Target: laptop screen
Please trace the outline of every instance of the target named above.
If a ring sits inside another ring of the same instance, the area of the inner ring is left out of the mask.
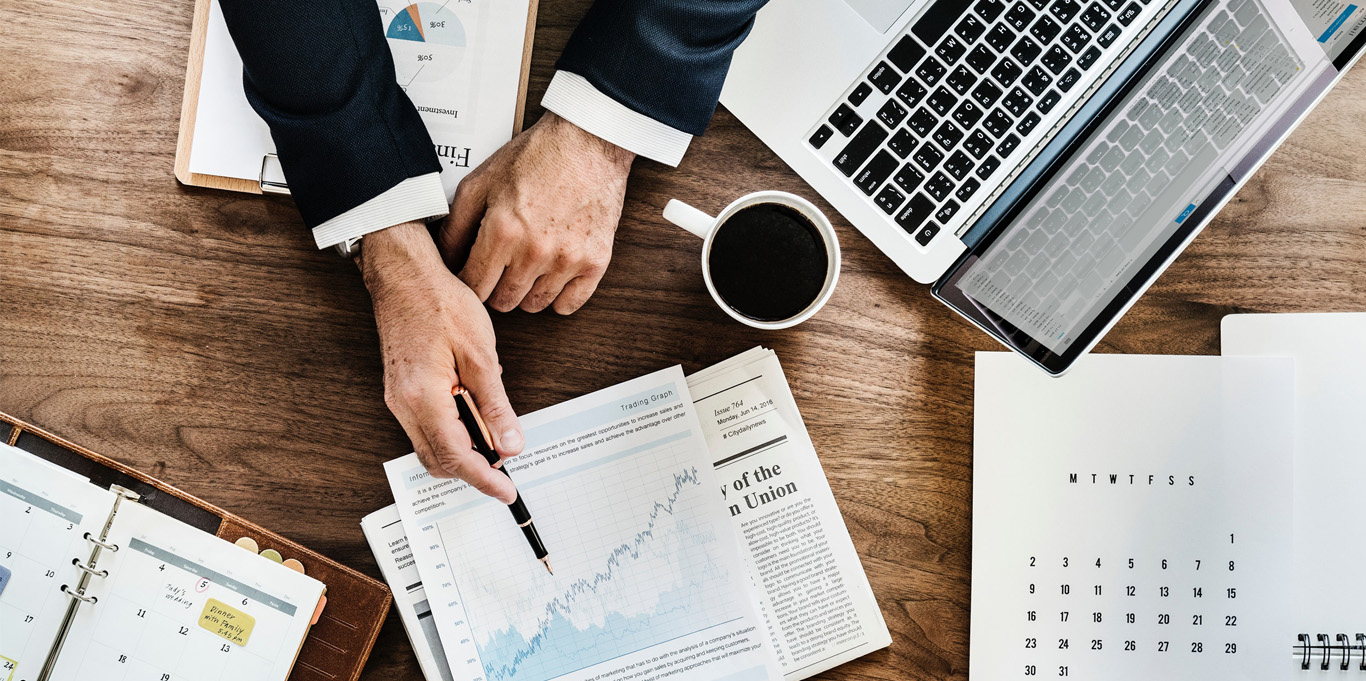
[[[1335,0],[1293,0],[1292,4],[1311,33],[1327,54],[1330,59],[1336,61],[1348,52],[1355,40],[1366,26],[1366,10],[1356,4]]]
[[[1362,24],[1355,8],[1315,0],[1234,0],[1211,3],[1198,13],[1136,79],[1108,101],[1084,134],[1067,142],[1066,150],[1049,160],[1048,176],[1025,194],[936,289],[941,298],[1051,370],[1064,368],[1092,342],[1195,232],[1238,183],[1253,170],[1320,91],[1332,82],[1331,57],[1356,41]],[[1305,11],[1321,17],[1322,28],[1299,17]]]

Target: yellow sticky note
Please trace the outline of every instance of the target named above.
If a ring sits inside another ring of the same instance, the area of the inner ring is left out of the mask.
[[[199,626],[239,646],[245,646],[252,632],[255,622],[255,618],[235,608],[215,599],[209,598],[199,618]]]

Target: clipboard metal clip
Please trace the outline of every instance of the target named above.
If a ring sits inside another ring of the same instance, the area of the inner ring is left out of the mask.
[[[260,172],[258,178],[258,184],[262,194],[271,194],[290,195],[290,190],[284,179],[283,172],[277,154],[268,151],[263,157]]]

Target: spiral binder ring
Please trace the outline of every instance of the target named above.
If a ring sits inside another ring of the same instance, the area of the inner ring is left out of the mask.
[[[1338,671],[1346,671],[1352,669],[1353,657],[1360,657],[1356,670],[1366,672],[1366,633],[1356,633],[1352,636],[1342,632],[1332,636],[1325,633],[1315,634],[1312,644],[1309,633],[1299,633],[1293,649],[1294,656],[1298,659],[1300,670],[1308,670],[1317,655],[1319,670],[1326,671],[1330,669],[1330,661],[1335,658],[1339,658]]]
[[[108,578],[108,570],[94,568],[93,564],[100,549],[115,552],[119,550],[119,546],[93,537],[88,531],[82,536],[97,547],[92,555],[89,563],[82,563],[79,558],[72,558],[72,564],[85,573],[82,578],[76,590],[70,589],[65,583],[61,587],[61,591],[72,598],[93,605],[98,602],[98,597],[85,595],[84,591],[90,577]]]
[[[60,590],[72,599],[68,603],[59,630],[48,651],[47,656],[35,681],[49,681],[59,656],[81,603],[96,605],[99,597],[85,593],[92,577],[106,578],[109,571],[96,568],[102,551],[117,552],[120,546],[106,541],[122,501],[136,502],[141,498],[137,492],[112,484],[109,489],[116,495],[104,525],[104,530],[98,539],[89,532],[85,532],[82,538],[94,545],[86,561],[82,563],[79,558],[73,558],[71,563],[83,571],[74,589],[66,584],[61,585]]]
[[[61,587],[61,591],[70,597],[92,605],[98,602],[98,597],[85,595],[69,589],[67,585],[63,584]]]
[[[80,563],[78,559],[73,559],[73,565],[91,576],[103,578],[108,577],[108,570],[102,570],[96,569],[86,564]]]
[[[83,536],[88,541],[102,548],[116,553],[119,549],[119,546],[115,544],[105,542],[95,538],[88,532],[85,532]]]

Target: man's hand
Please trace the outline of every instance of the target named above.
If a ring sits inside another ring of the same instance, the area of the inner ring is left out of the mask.
[[[503,458],[519,454],[524,444],[520,426],[502,386],[493,329],[485,308],[472,291],[446,268],[424,224],[406,223],[365,236],[360,266],[372,297],[384,365],[385,400],[411,440],[423,464],[434,477],[460,477],[485,494],[509,503],[517,496],[513,483],[472,449],[468,432],[459,419],[451,389],[461,383],[472,393],[495,441],[495,447]]]
[[[479,298],[503,313],[516,307],[536,313],[551,305],[559,314],[569,314],[580,308],[594,292],[610,260],[615,230],[620,218],[629,171],[635,155],[582,130],[549,111],[537,123],[496,152],[461,182],[440,238],[441,250],[451,268],[464,264],[458,275]]]

